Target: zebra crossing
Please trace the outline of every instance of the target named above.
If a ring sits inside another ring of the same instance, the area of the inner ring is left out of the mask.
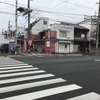
[[[0,57],[0,100],[35,100],[39,99],[39,100],[43,98],[51,96],[58,95],[62,93],[67,93],[71,91],[79,90],[84,89],[80,86],[75,84],[67,84],[67,80],[65,80],[61,78],[57,77],[54,75],[31,65],[26,64],[22,62],[15,60],[11,58],[2,57],[1,59]],[[67,99],[65,100],[100,100],[100,95],[96,93],[92,92],[90,93],[84,94],[79,96]],[[48,98],[47,100],[49,100]]]

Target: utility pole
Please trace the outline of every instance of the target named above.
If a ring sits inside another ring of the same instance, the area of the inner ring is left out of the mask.
[[[16,4],[15,11],[15,47],[17,48],[17,25],[18,27],[17,23],[18,25],[17,20],[18,22],[17,17],[18,17],[17,10],[18,4],[18,0],[16,0]],[[15,51],[15,55],[17,52],[18,51]],[[18,49],[16,49],[16,50],[17,50]]]
[[[10,28],[10,20],[8,23],[8,28],[10,36],[11,34],[10,31],[11,33]]]
[[[98,48],[99,36],[99,31],[100,33],[99,29],[100,30],[99,26],[100,28],[100,21],[99,23],[100,19],[100,0],[99,1],[98,5],[99,4],[98,17],[98,18],[97,22],[98,20],[97,25],[97,32],[96,45],[96,54],[98,50]]]
[[[2,31],[2,35],[4,35],[3,32],[3,28]]]
[[[28,11],[28,43],[30,39],[30,12]],[[28,10],[31,10],[30,9],[30,0],[28,0]],[[29,46],[28,50],[29,49],[30,52],[30,46],[29,44],[28,48]]]

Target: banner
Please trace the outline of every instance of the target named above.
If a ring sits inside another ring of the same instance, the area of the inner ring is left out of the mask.
[[[27,44],[25,39],[24,41],[24,51],[28,50],[27,49]]]

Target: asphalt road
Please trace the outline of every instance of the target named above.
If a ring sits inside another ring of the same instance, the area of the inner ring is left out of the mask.
[[[100,61],[94,61],[96,60],[100,60],[100,56],[49,56],[51,57],[46,56],[42,57],[31,56],[29,57],[17,57],[13,59],[16,59],[23,62],[27,63],[39,68],[40,69],[47,71],[48,73],[52,73],[53,74],[57,77],[59,77],[65,79],[67,82],[67,84],[76,84],[82,87],[82,89],[77,90],[69,92],[66,94],[67,93],[62,93],[58,95],[50,96],[39,100],[63,100],[77,96],[88,93],[93,92],[100,94]]]

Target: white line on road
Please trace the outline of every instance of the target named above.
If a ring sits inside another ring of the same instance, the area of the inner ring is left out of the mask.
[[[69,99],[66,100],[100,100],[100,95],[96,93],[93,92],[79,96]]]
[[[24,78],[22,76],[21,78],[9,79],[0,81],[0,84],[10,83],[13,82],[18,82],[28,80],[38,79],[43,78],[52,77],[56,75],[50,74],[44,74],[42,75],[38,75],[32,76],[28,76]]]
[[[98,60],[94,60],[97,62],[99,62],[100,60],[99,58]]]
[[[83,88],[79,86],[74,84],[70,84],[72,85],[67,85],[59,87],[52,88],[48,89],[35,92],[21,95],[16,96],[3,99],[1,100],[23,100],[24,97],[24,100],[32,100],[39,99],[45,97],[54,95],[67,92],[74,90],[75,90]]]
[[[0,71],[0,74],[5,73],[9,73],[7,72],[11,73],[10,72],[23,71],[36,70],[39,68],[27,68],[25,69],[20,69],[8,70],[5,71],[3,70]]]
[[[34,67],[31,65],[27,65],[25,66],[21,66],[9,67],[4,67],[0,68],[0,70],[6,70],[18,68],[25,68]]]
[[[55,78],[57,79],[53,79],[41,81],[31,83],[27,83],[19,85],[12,86],[4,87],[0,88],[0,93],[2,93],[14,91],[25,89],[36,87],[41,86],[53,84],[67,81],[61,78]]]
[[[34,71],[26,72],[14,73],[12,73],[0,75],[0,78],[8,77],[12,77],[13,75],[13,77],[21,75],[27,75],[32,74],[43,73],[46,71],[42,70],[37,70],[39,71]]]
[[[8,65],[8,67],[12,66],[10,67],[16,66],[27,65],[29,64],[23,64],[25,63],[21,64],[9,64],[5,65],[7,64],[0,65],[0,67],[7,67]]]

